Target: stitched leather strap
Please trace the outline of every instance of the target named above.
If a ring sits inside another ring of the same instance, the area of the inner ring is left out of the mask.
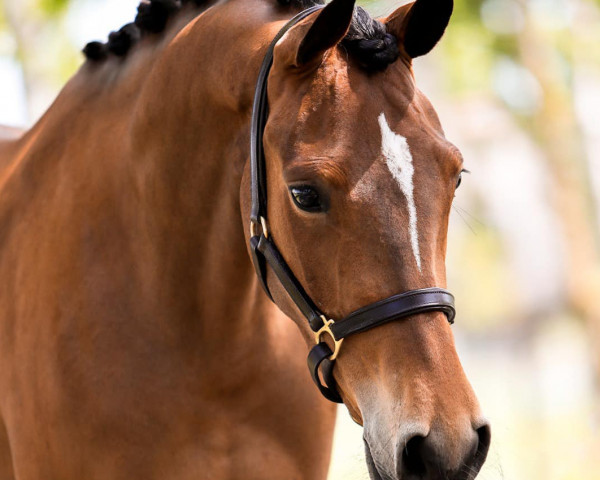
[[[257,249],[264,257],[266,261],[278,278],[291,298],[308,321],[313,331],[317,331],[323,324],[320,313],[310,297],[306,293],[303,288],[294,275],[276,247],[272,241],[261,234],[258,242]]]
[[[414,290],[399,294],[371,304],[353,312],[343,319],[334,323],[330,328],[337,340],[372,328],[387,322],[430,311],[443,311],[451,325],[454,321],[455,313],[454,298],[451,293],[443,289],[434,287]]]
[[[257,235],[250,237],[250,249],[252,256],[252,260],[257,276],[264,291],[267,295],[271,301],[274,301],[266,283],[266,277],[267,273],[266,266],[267,268],[265,257],[259,252],[258,248],[259,242],[261,237]]]
[[[268,48],[260,68],[255,91],[251,122],[250,143],[251,191],[251,221],[258,224],[262,215],[266,219],[267,209],[266,181],[263,142],[263,135],[268,115],[267,82],[269,73],[273,60],[273,52],[276,44],[290,28],[311,14],[323,8],[325,5],[316,5],[299,13],[286,23],[271,42]]]
[[[316,345],[311,349],[307,360],[309,371],[314,382],[324,397],[333,402],[339,403],[343,403],[342,399],[338,392],[333,375],[333,368],[334,362],[327,360],[333,353],[326,343],[322,342]],[[319,377],[319,367],[322,366],[322,374],[325,381],[325,385],[323,385]]]
[[[336,340],[364,331],[393,320],[397,320],[421,313],[433,311],[441,311],[446,315],[448,322],[452,325],[455,316],[454,297],[448,291],[438,288],[426,288],[424,289],[414,290],[390,297],[357,310],[340,321],[334,323],[330,328]],[[332,402],[342,403],[333,375],[334,362],[327,360],[333,353],[327,343],[321,342],[314,346],[311,350],[308,357],[308,367],[314,382],[322,394]],[[319,377],[319,370],[320,366],[322,375],[325,385],[321,381]]]

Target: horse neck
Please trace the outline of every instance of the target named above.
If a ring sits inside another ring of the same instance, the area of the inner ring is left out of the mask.
[[[128,157],[142,208],[136,213],[140,229],[146,230],[151,240],[146,252],[150,264],[160,265],[159,271],[166,273],[155,280],[168,290],[171,298],[182,297],[181,312],[185,317],[192,308],[196,317],[213,319],[228,317],[256,322],[251,316],[272,312],[272,306],[261,291],[247,253],[244,225],[240,212],[240,185],[249,154],[249,126],[254,86],[264,50],[273,34],[274,24],[265,20],[274,18],[273,8],[268,2],[235,0],[211,8],[189,25],[169,45],[153,67],[132,110],[131,135]]]
[[[13,181],[30,184],[36,178],[40,207],[62,219],[63,231],[74,237],[72,245],[80,245],[77,235],[86,234],[86,249],[93,251],[94,268],[108,272],[107,279],[128,278],[121,290],[126,290],[139,318],[151,317],[192,336],[212,337],[232,334],[233,324],[259,327],[260,319],[273,316],[274,308],[261,292],[246,249],[245,221],[240,215],[240,184],[248,158],[250,117],[253,90],[263,53],[278,27],[275,7],[262,0],[234,0],[215,5],[184,27],[180,24],[152,44],[141,45],[123,60],[113,57],[99,63],[87,62],[63,90],[51,108],[22,139],[19,154],[13,157]],[[64,261],[73,261],[74,255],[65,250]]]

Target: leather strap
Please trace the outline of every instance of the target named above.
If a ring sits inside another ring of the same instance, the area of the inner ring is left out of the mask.
[[[333,367],[334,363],[328,359],[333,353],[330,348],[326,343],[322,342],[316,345],[310,350],[307,361],[309,370],[312,378],[314,382],[324,397],[333,402],[340,403],[344,403],[338,392],[333,375]],[[325,385],[323,385],[319,377],[319,368],[322,364],[322,374],[325,381]]]
[[[268,77],[273,60],[273,52],[276,44],[288,30],[309,15],[323,8],[325,5],[316,5],[299,13],[286,23],[269,45],[260,69],[256,85],[251,122],[250,143],[251,191],[251,221],[256,224],[260,224],[260,217],[266,218],[267,212],[267,200],[263,137],[264,130],[268,116],[268,108],[267,89]]]
[[[432,311],[441,311],[446,315],[448,322],[452,325],[455,316],[454,297],[448,291],[438,288],[427,288],[407,292],[373,303],[350,314],[342,320],[331,324],[330,329],[336,341],[353,334],[361,332],[390,321]],[[314,346],[311,350],[308,357],[308,366],[313,380],[323,395],[332,402],[342,403],[342,399],[337,390],[333,372],[334,362],[327,360],[333,353],[327,343],[321,342]],[[319,377],[319,368],[322,364],[321,373],[326,385],[323,385]]]
[[[257,247],[258,252],[264,257],[293,301],[308,321],[313,331],[317,331],[322,326],[323,322],[319,311],[296,278],[272,241],[261,234]]]
[[[390,321],[396,320],[421,313],[433,311],[442,311],[446,316],[449,323],[453,324],[455,315],[454,298],[452,294],[444,289],[434,287],[408,291],[371,304],[353,312],[340,321],[336,321],[330,328],[336,340],[367,330]]]

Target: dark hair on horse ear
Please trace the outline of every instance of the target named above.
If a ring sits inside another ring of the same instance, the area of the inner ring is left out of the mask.
[[[414,4],[410,11],[404,38],[404,44],[406,52],[413,58],[426,54],[436,45],[443,35],[448,24],[453,11],[453,0],[417,0]]]
[[[158,33],[164,30],[168,19],[174,12],[178,11],[181,6],[180,2],[176,0],[143,0],[138,7],[138,12],[135,19],[135,24],[143,31],[154,33]]]
[[[124,26],[116,32],[110,32],[108,39],[108,50],[112,53],[118,56],[125,56],[133,44],[139,40],[140,36],[140,30],[135,24],[131,23]]]
[[[349,28],[353,18],[355,0],[333,0],[317,13],[316,17],[303,37],[298,46],[295,61],[296,66],[311,64],[321,58],[326,51],[335,46],[343,39]]]
[[[361,67],[369,71],[380,71],[385,69],[390,64],[395,62],[399,56],[398,45],[396,37],[386,31],[386,27],[379,22],[371,18],[369,14],[361,7],[356,7],[353,20],[349,30],[342,43],[344,46],[358,62]]]
[[[105,59],[108,55],[108,49],[106,44],[97,41],[93,41],[88,43],[83,49],[82,52],[86,58],[92,61],[100,61]]]
[[[399,40],[401,50],[410,58],[414,58],[424,55],[433,49],[443,35],[452,15],[453,7],[453,0],[415,0],[414,2],[401,6],[386,18],[386,27],[388,31],[396,35]]]

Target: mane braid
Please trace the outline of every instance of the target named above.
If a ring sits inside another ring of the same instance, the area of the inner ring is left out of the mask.
[[[357,61],[362,68],[368,71],[382,71],[397,60],[399,56],[399,49],[396,37],[386,31],[386,27],[380,22],[371,18],[369,14],[361,7],[356,7],[354,11],[353,21],[342,43],[347,50]]]
[[[138,12],[135,20],[135,24],[140,30],[155,33],[159,33],[163,31],[170,16],[179,10],[182,6],[181,2],[174,0],[153,0],[151,1],[142,1],[137,8]]]
[[[96,41],[88,43],[82,51],[88,60],[98,62],[104,60],[111,54],[120,57],[124,57],[142,36],[157,34],[164,30],[169,19],[181,9],[185,4],[192,4],[198,7],[204,6],[212,0],[142,0],[138,7],[138,12],[134,21],[109,34],[107,43]],[[386,31],[386,27],[380,22],[374,19],[361,7],[355,7],[352,22],[348,32],[342,42],[343,46],[362,68],[367,71],[374,72],[383,70],[396,61],[399,55],[397,39]],[[275,0],[280,6],[298,10],[302,10],[312,6],[324,4],[324,0]]]
[[[397,60],[399,56],[398,42],[394,35],[387,33],[386,28],[382,23],[374,19],[362,7],[358,6],[354,10],[353,19],[348,32],[342,42],[343,46],[364,70],[371,72],[382,71]],[[280,5],[294,7],[301,10],[317,5],[322,5],[325,0],[277,0]]]
[[[137,42],[141,36],[140,29],[135,24],[131,23],[122,27],[119,31],[110,33],[108,39],[108,50],[112,53],[118,56],[124,56],[126,54],[133,44]]]
[[[158,34],[164,30],[169,19],[181,9],[185,4],[192,4],[200,8],[211,0],[142,0],[138,7],[138,12],[133,23],[129,23],[117,31],[111,32],[106,43],[95,41],[88,43],[82,51],[87,59],[93,61],[101,61],[107,58],[110,53],[120,57],[124,57],[143,35]]]

